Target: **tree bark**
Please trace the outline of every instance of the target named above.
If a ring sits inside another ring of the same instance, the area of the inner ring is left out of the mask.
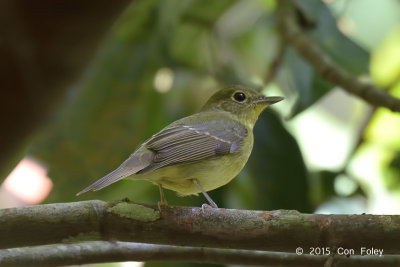
[[[303,248],[305,254],[309,254],[312,248],[329,248],[332,252],[339,248],[354,249],[355,254],[359,254],[362,247],[369,248],[382,249],[384,255],[400,253],[400,215],[334,215],[302,214],[296,211],[277,210],[273,211],[256,211],[248,210],[216,209],[205,206],[201,208],[179,207],[162,207],[161,213],[156,206],[135,204],[127,201],[109,203],[96,200],[79,202],[51,204],[0,210],[0,248],[8,248],[59,243],[73,243],[85,241],[112,240],[171,245],[258,250],[293,252],[299,247]]]

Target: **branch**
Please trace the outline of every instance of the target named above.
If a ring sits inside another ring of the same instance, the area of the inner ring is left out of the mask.
[[[400,253],[400,215],[332,215],[302,214],[296,211],[279,210],[275,211],[261,211],[203,208],[177,207],[164,207],[160,213],[157,207],[124,202],[109,203],[96,200],[79,202],[51,204],[0,210],[0,248],[7,248],[59,243],[72,243],[99,240],[112,240],[174,245],[276,251],[294,252],[297,247],[302,247],[307,255],[310,247],[352,248],[359,254],[361,247],[383,249],[385,255],[393,253]]]
[[[298,255],[293,253],[271,252],[228,249],[223,249],[161,245],[146,244],[140,243],[116,242],[95,241],[75,244],[64,244],[48,245],[0,250],[0,266],[49,266],[70,265],[125,261],[181,261],[200,262],[243,265],[304,266],[323,266],[329,258],[331,266],[398,266],[400,263],[400,256],[353,256],[349,257],[341,256],[332,256]]]
[[[321,50],[317,43],[316,43],[303,32],[297,21],[295,6],[291,0],[280,0],[278,3],[278,8],[279,22],[282,34],[287,41],[293,45],[299,54],[309,62],[320,75],[328,81],[341,87],[346,91],[363,99],[367,102],[374,106],[383,106],[393,111],[400,112],[400,99],[395,98],[385,91],[376,87],[371,84],[363,82],[354,77],[339,66],[333,63],[329,57]]]

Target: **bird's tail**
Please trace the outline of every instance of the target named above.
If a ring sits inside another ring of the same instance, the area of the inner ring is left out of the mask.
[[[78,196],[90,190],[97,191],[120,180],[125,178],[134,173],[132,170],[126,169],[121,166],[116,169],[110,173],[103,177],[98,180],[81,191],[76,194]]]
[[[110,173],[95,182],[78,193],[77,192],[77,196],[78,196],[86,192],[91,190],[96,191],[101,189],[109,185],[136,173],[147,166],[152,162],[153,156],[152,152],[141,153],[140,156],[133,154],[116,169]]]

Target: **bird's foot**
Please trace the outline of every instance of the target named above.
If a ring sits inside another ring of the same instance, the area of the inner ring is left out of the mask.
[[[162,211],[162,207],[164,207],[168,206],[168,203],[165,201],[160,201],[157,203],[159,211],[161,212]]]
[[[205,213],[206,209],[211,209],[218,208],[215,204],[215,207],[211,205],[204,203],[204,205],[203,203],[201,207],[202,213]]]

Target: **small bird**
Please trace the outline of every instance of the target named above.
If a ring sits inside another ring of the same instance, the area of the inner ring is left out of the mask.
[[[79,192],[79,195],[91,190],[96,191],[129,176],[134,180],[147,180],[159,186],[161,205],[168,205],[163,190],[165,188],[175,191],[181,196],[196,195],[201,192],[213,208],[218,207],[206,192],[222,186],[231,181],[244,167],[251,153],[253,145],[253,128],[261,112],[270,105],[282,101],[283,97],[267,97],[254,90],[236,85],[232,85],[217,92],[205,103],[200,112],[176,121],[172,123],[148,139],[133,152],[118,168]]]

